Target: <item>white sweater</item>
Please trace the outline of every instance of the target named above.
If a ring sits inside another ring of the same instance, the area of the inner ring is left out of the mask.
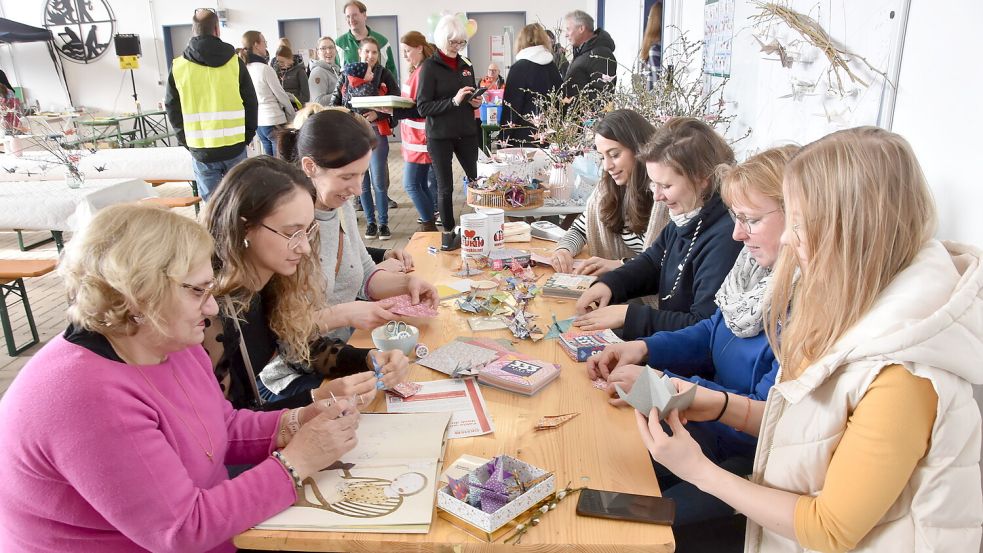
[[[293,118],[295,110],[287,94],[283,88],[273,68],[267,64],[257,62],[253,62],[246,65],[256,92],[258,103],[258,126],[272,126],[286,123]]]
[[[901,364],[914,375],[931,381],[939,399],[928,451],[916,466],[905,488],[884,516],[857,545],[855,552],[975,552],[980,548],[983,501],[980,470],[981,416],[970,385],[983,382],[983,252],[971,246],[933,241],[927,243],[909,267],[897,275],[858,323],[834,345],[831,352],[808,367],[799,378],[778,383],[770,391],[761,426],[752,477],[754,482],[799,494],[817,495],[823,490],[825,474],[850,416],[879,372],[888,365]],[[770,553],[803,551],[796,542],[769,531],[748,520],[745,551]]]

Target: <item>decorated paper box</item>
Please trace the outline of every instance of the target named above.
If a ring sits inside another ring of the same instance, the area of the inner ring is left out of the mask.
[[[619,343],[623,341],[616,336],[612,330],[608,329],[601,331],[572,331],[564,333],[560,335],[560,344],[563,350],[574,360],[580,362],[584,362],[591,356],[603,350],[608,344]]]

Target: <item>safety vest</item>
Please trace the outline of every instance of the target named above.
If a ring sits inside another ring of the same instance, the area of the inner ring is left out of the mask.
[[[184,126],[185,142],[189,148],[217,148],[245,142],[245,111],[239,91],[239,58],[233,55],[227,63],[219,67],[211,67],[195,63],[181,57],[175,59],[172,66],[172,74],[180,97]]]

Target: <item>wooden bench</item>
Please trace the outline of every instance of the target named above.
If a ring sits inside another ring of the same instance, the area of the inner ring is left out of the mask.
[[[40,341],[28,298],[23,278],[42,276],[54,270],[57,264],[56,260],[8,260],[0,260],[0,300],[0,323],[3,329],[7,350],[11,357],[19,355]],[[9,318],[7,298],[13,295],[18,296],[23,304],[28,324],[32,337],[30,341],[18,348],[15,343],[12,326]]]

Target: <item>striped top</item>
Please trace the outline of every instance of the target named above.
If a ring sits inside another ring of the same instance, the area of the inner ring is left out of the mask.
[[[558,248],[566,249],[576,257],[587,243],[586,214],[582,213],[577,218],[558,244]],[[627,247],[638,254],[642,253],[645,249],[644,239],[644,235],[638,234],[625,227],[621,233],[621,237]]]

